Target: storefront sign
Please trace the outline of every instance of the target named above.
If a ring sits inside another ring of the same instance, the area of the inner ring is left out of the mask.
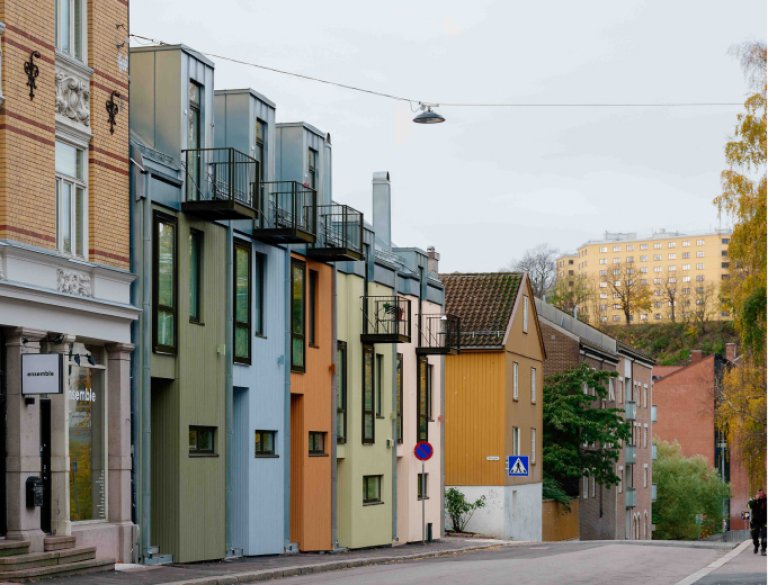
[[[21,389],[21,395],[61,394],[63,390],[63,355],[58,353],[49,354],[21,354],[21,368],[22,372]]]

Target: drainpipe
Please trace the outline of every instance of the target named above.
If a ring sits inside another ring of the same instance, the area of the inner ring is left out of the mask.
[[[288,550],[291,543],[290,524],[291,462],[291,381],[290,377],[291,373],[291,301],[292,297],[291,286],[291,254],[290,247],[286,246],[284,250],[284,293],[285,305],[284,312],[285,336],[283,360],[284,376],[284,420],[283,424],[284,484],[283,496],[284,523],[283,529],[284,537],[284,550]]]
[[[225,351],[224,355],[225,363],[225,474],[226,481],[225,490],[225,546],[226,556],[233,556],[232,541],[232,526],[231,515],[233,507],[233,488],[235,477],[233,461],[234,456],[232,447],[234,438],[233,419],[233,341],[234,337],[233,312],[233,234],[232,221],[227,221],[225,288]]]
[[[142,308],[139,347],[137,353],[140,357],[141,370],[138,385],[138,392],[141,410],[140,423],[139,455],[140,463],[140,487],[141,491],[140,504],[141,544],[140,556],[146,560],[148,550],[151,546],[151,362],[152,340],[151,332],[152,314],[152,285],[150,276],[152,272],[152,214],[151,201],[146,193],[140,204],[143,216],[141,224],[141,236],[140,259],[142,276],[141,281],[141,304]]]
[[[338,548],[337,487],[337,436],[336,432],[337,426],[337,402],[338,394],[336,368],[338,367],[337,360],[338,333],[337,296],[337,267],[334,262],[333,267],[332,292],[332,363],[333,367],[331,413],[331,516],[331,541],[333,550]]]
[[[398,344],[393,344],[391,350],[392,354],[391,365],[391,396],[391,413],[395,416],[390,416],[391,423],[392,451],[391,457],[392,461],[392,500],[393,504],[392,513],[392,538],[393,542],[399,542],[398,507],[398,495],[397,438],[397,392],[398,392],[396,379],[397,369],[397,364]],[[399,271],[395,268],[393,292],[398,295],[398,287]]]

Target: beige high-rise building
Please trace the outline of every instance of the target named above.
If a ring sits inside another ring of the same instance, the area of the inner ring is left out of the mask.
[[[721,282],[729,278],[728,246],[731,230],[689,234],[662,230],[642,239],[634,233],[616,233],[606,232],[602,240],[589,241],[579,247],[576,253],[563,255],[556,260],[557,279],[563,289],[573,291],[580,287],[589,291],[588,298],[579,300],[578,312],[591,323],[620,324],[626,322],[622,296],[619,289],[622,279],[634,281],[639,286],[647,286],[650,290],[650,307],[631,311],[631,323],[729,319],[731,315],[720,306],[719,295]]]

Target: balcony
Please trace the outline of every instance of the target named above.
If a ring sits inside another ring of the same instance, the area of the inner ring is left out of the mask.
[[[651,450],[651,455],[652,461],[656,461],[658,456],[657,451],[657,446],[658,445],[654,444],[651,446],[652,452]]]
[[[625,420],[632,421],[636,420],[637,416],[637,406],[636,402],[632,401],[625,401]]]
[[[634,508],[636,505],[636,488],[625,488],[625,508]]]
[[[331,205],[322,205],[317,208],[318,224],[317,238],[313,246],[307,250],[307,255],[318,260],[331,262],[338,261],[354,261],[363,259],[363,214],[348,206],[335,203]]]
[[[657,484],[651,484],[651,500],[652,502],[656,502],[657,498]]]
[[[446,314],[432,314],[430,315],[421,315],[419,341],[416,351],[418,355],[456,355],[460,348],[460,320],[458,316]]]
[[[624,464],[635,464],[637,459],[637,453],[635,445],[625,445],[624,450]]]
[[[360,338],[363,343],[409,343],[411,339],[411,301],[405,298],[394,296],[366,296],[361,298],[363,314],[363,331]]]
[[[651,422],[656,424],[657,420],[657,409],[656,405],[652,405],[651,410]]]
[[[282,244],[298,243],[313,244],[316,240],[317,194],[315,190],[296,181],[275,181],[262,183],[260,197],[258,202],[256,218],[254,225],[253,236],[258,239],[269,243]]]
[[[259,162],[234,148],[211,148],[183,150],[186,171],[185,184],[185,196],[181,206],[183,211],[206,220],[225,220],[252,219],[256,217],[256,202],[259,190]]]

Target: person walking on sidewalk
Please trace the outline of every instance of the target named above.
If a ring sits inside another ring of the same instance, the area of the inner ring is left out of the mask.
[[[766,493],[760,487],[755,498],[749,501],[748,505],[750,510],[750,522],[751,534],[754,546],[754,553],[757,554],[759,547],[761,550],[761,554],[766,557]]]

